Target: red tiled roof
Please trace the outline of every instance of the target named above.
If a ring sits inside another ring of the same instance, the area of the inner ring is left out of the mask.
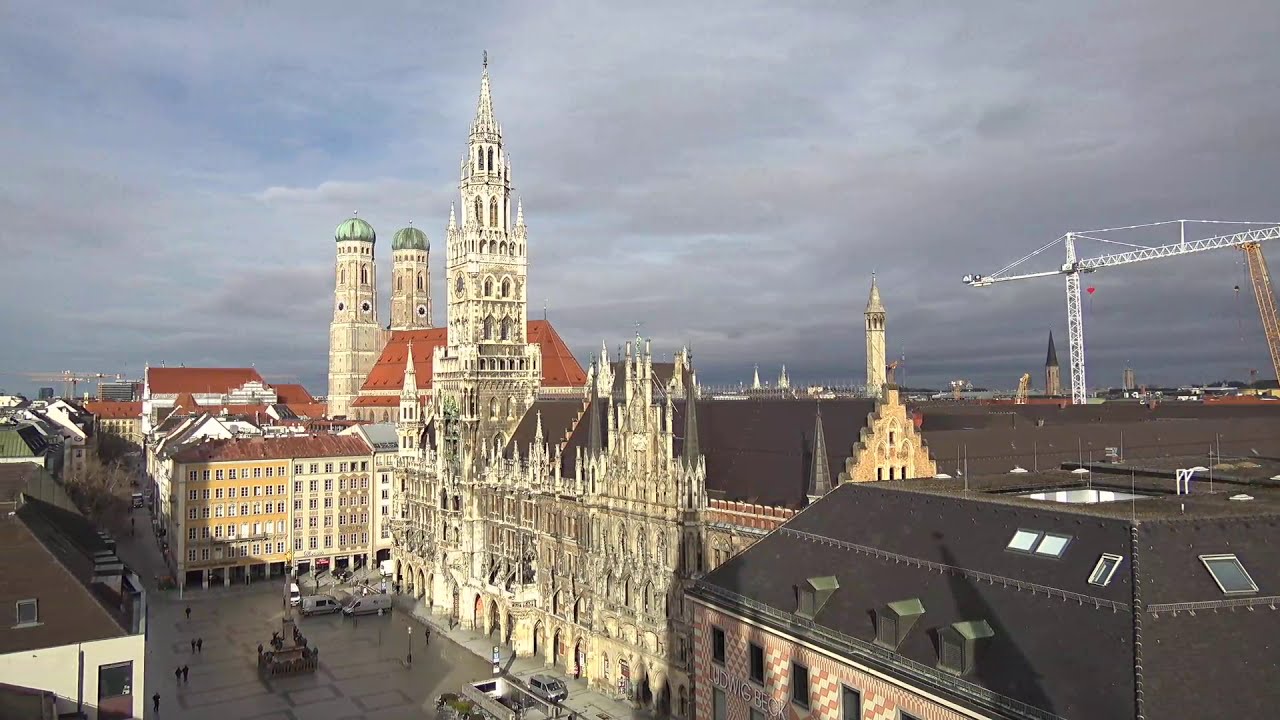
[[[415,354],[413,359],[417,385],[422,390],[431,388],[433,374],[433,356],[435,348],[444,346],[447,342],[447,328],[436,328],[425,330],[393,331],[391,337],[360,390],[399,390],[403,388],[404,372],[410,342]],[[541,346],[543,374],[542,385],[549,387],[585,387],[587,376],[567,346],[547,320],[534,320],[527,323],[527,338]],[[355,406],[398,405],[398,398],[389,398],[390,402],[365,396],[356,400]]]
[[[299,417],[316,418],[322,418],[326,415],[327,409],[327,404],[322,402],[318,402],[313,399],[308,402],[287,402],[288,407]]]
[[[190,391],[185,391],[180,393],[176,399],[173,407],[175,410],[180,408],[192,411],[198,410],[200,407]]]
[[[140,419],[142,412],[142,402],[110,401],[88,401],[84,403],[87,410],[99,419]]]
[[[353,407],[387,407],[399,405],[399,396],[362,396],[353,401]]]
[[[300,384],[276,384],[272,386],[277,394],[277,402],[290,405],[307,404],[316,402],[315,398]]]
[[[360,437],[323,434],[302,437],[242,438],[209,441],[181,451],[174,456],[175,461],[181,463],[202,463],[267,459],[282,459],[368,455],[373,451]]]
[[[265,382],[255,368],[186,368],[152,367],[147,370],[148,386],[152,394],[195,393],[215,393],[224,394],[251,381]]]

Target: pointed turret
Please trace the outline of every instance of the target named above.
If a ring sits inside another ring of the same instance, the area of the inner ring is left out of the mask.
[[[593,374],[588,415],[587,420],[589,424],[588,431],[588,449],[591,457],[598,457],[602,451],[601,427],[599,386],[600,374],[598,368]]]
[[[685,386],[685,405],[684,409],[685,417],[684,438],[682,455],[684,463],[687,468],[694,468],[699,461],[700,453],[698,435],[697,412],[697,397],[694,383],[690,382]]]
[[[1049,335],[1046,361],[1045,366],[1048,367],[1059,367],[1059,363],[1052,331],[1050,331]]]
[[[402,395],[411,395],[416,398],[418,393],[418,387],[416,383],[416,372],[414,366],[412,341],[410,341],[407,346],[406,364],[402,391]]]
[[[866,308],[864,312],[871,313],[884,313],[885,309],[882,303],[878,286],[874,272],[873,274],[869,297]]]
[[[790,389],[790,383],[785,364],[781,367],[781,371],[777,385],[778,389]]]
[[[487,134],[492,135],[500,135],[500,129],[495,119],[491,95],[489,75],[487,69],[488,63],[487,50],[484,54],[481,88],[478,101],[476,115],[472,125],[471,131],[473,135]]]
[[[752,389],[761,389],[762,385],[759,375],[759,367],[757,363],[754,368],[753,374]]]
[[[450,212],[448,224],[448,230],[456,230],[457,228],[455,205],[451,202],[450,208]]]
[[[808,493],[808,499],[812,503],[832,490],[829,462],[821,414],[820,405],[816,415],[812,456],[811,460],[812,464]]]
[[[524,226],[525,224],[523,212],[522,197],[519,197],[517,203],[517,209],[516,226],[519,227]]]

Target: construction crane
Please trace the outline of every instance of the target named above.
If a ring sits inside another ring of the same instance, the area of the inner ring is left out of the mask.
[[[1280,381],[1280,317],[1277,313],[1276,301],[1267,264],[1259,242],[1247,242],[1242,247],[1262,322],[1265,336],[1276,377]],[[1256,381],[1257,370],[1250,370],[1251,382]]]
[[[1274,296],[1259,245],[1263,242],[1280,238],[1280,223],[1177,220],[1079,232],[1069,232],[990,275],[973,274],[963,276],[963,282],[973,287],[987,287],[996,283],[1060,275],[1065,276],[1072,396],[1073,404],[1084,404],[1087,400],[1083,319],[1080,283],[1080,275],[1116,266],[1225,248],[1240,248],[1246,253],[1273,360],[1280,372],[1280,318],[1276,317]],[[1179,231],[1179,242],[1153,246],[1124,242],[1097,236],[1108,233],[1176,225]],[[1060,243],[1065,247],[1066,260],[1057,270],[1012,275],[1011,271]],[[1228,225],[1272,225],[1265,228],[1188,240],[1187,227],[1201,224]],[[1131,248],[1123,252],[1088,258],[1078,258],[1076,246],[1077,240],[1092,240]]]
[[[1030,373],[1024,373],[1020,378],[1017,391],[1015,398],[1015,404],[1027,404],[1027,398],[1032,377]]]
[[[33,382],[63,382],[63,397],[75,398],[78,384],[82,382],[92,382],[111,379],[116,380],[124,380],[124,374],[114,373],[80,373],[68,370],[57,373],[28,373],[24,375]]]

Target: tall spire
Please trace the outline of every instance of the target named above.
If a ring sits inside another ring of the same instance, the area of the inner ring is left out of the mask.
[[[418,391],[416,380],[416,374],[414,364],[412,342],[410,341],[407,346],[406,362],[402,394],[416,396]]]
[[[1059,367],[1059,363],[1054,342],[1052,331],[1050,331],[1049,336],[1046,362],[1045,367]]]
[[[882,304],[874,271],[872,274],[872,281],[868,301],[865,312],[870,313],[881,313],[886,312]]]
[[[754,368],[753,373],[752,389],[762,389],[762,384],[759,375],[759,367],[757,363]]]
[[[453,230],[457,228],[455,208],[455,204],[451,203],[450,210],[448,225],[448,229]]]
[[[517,204],[517,209],[516,226],[523,226],[525,223],[523,214],[522,197],[518,197]]]
[[[812,464],[808,494],[809,502],[814,502],[832,490],[829,461],[826,445],[820,407],[819,405],[816,416],[812,456],[811,460]]]
[[[600,398],[599,393],[600,372],[597,366],[593,375],[588,416],[588,450],[591,457],[596,457],[602,452],[601,425],[601,417],[599,413]]]
[[[500,135],[500,130],[495,119],[492,102],[489,75],[487,70],[488,64],[487,50],[484,54],[481,88],[479,96],[476,115],[472,125],[472,135],[487,134]]]
[[[690,382],[685,385],[685,405],[684,409],[685,417],[683,452],[683,459],[686,467],[693,468],[697,464],[700,455],[697,416],[697,396],[694,382]]]

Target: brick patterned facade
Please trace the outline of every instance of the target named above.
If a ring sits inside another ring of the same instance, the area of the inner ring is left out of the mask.
[[[711,499],[708,502],[707,518],[709,523],[720,523],[756,529],[767,532],[772,530],[789,520],[796,512],[788,508],[768,506],[743,502]]]
[[[781,720],[843,720],[841,704],[843,686],[860,692],[863,720],[899,720],[901,711],[921,720],[956,720],[980,716],[963,714],[903,687],[812,650],[783,636],[695,602],[694,670],[695,674],[695,717],[699,720],[716,720],[713,707],[713,690],[724,689],[724,677],[732,687],[739,681],[754,692],[759,687],[748,681],[750,669],[748,643],[755,643],[765,649],[764,701],[750,702],[741,696],[746,693],[725,691],[726,703],[725,720],[750,720],[752,707],[781,708]],[[790,664],[793,660],[809,668],[810,705],[808,709],[791,702]],[[712,626],[725,631],[725,664],[713,663]],[[768,711],[763,711],[767,720],[777,718]]]

